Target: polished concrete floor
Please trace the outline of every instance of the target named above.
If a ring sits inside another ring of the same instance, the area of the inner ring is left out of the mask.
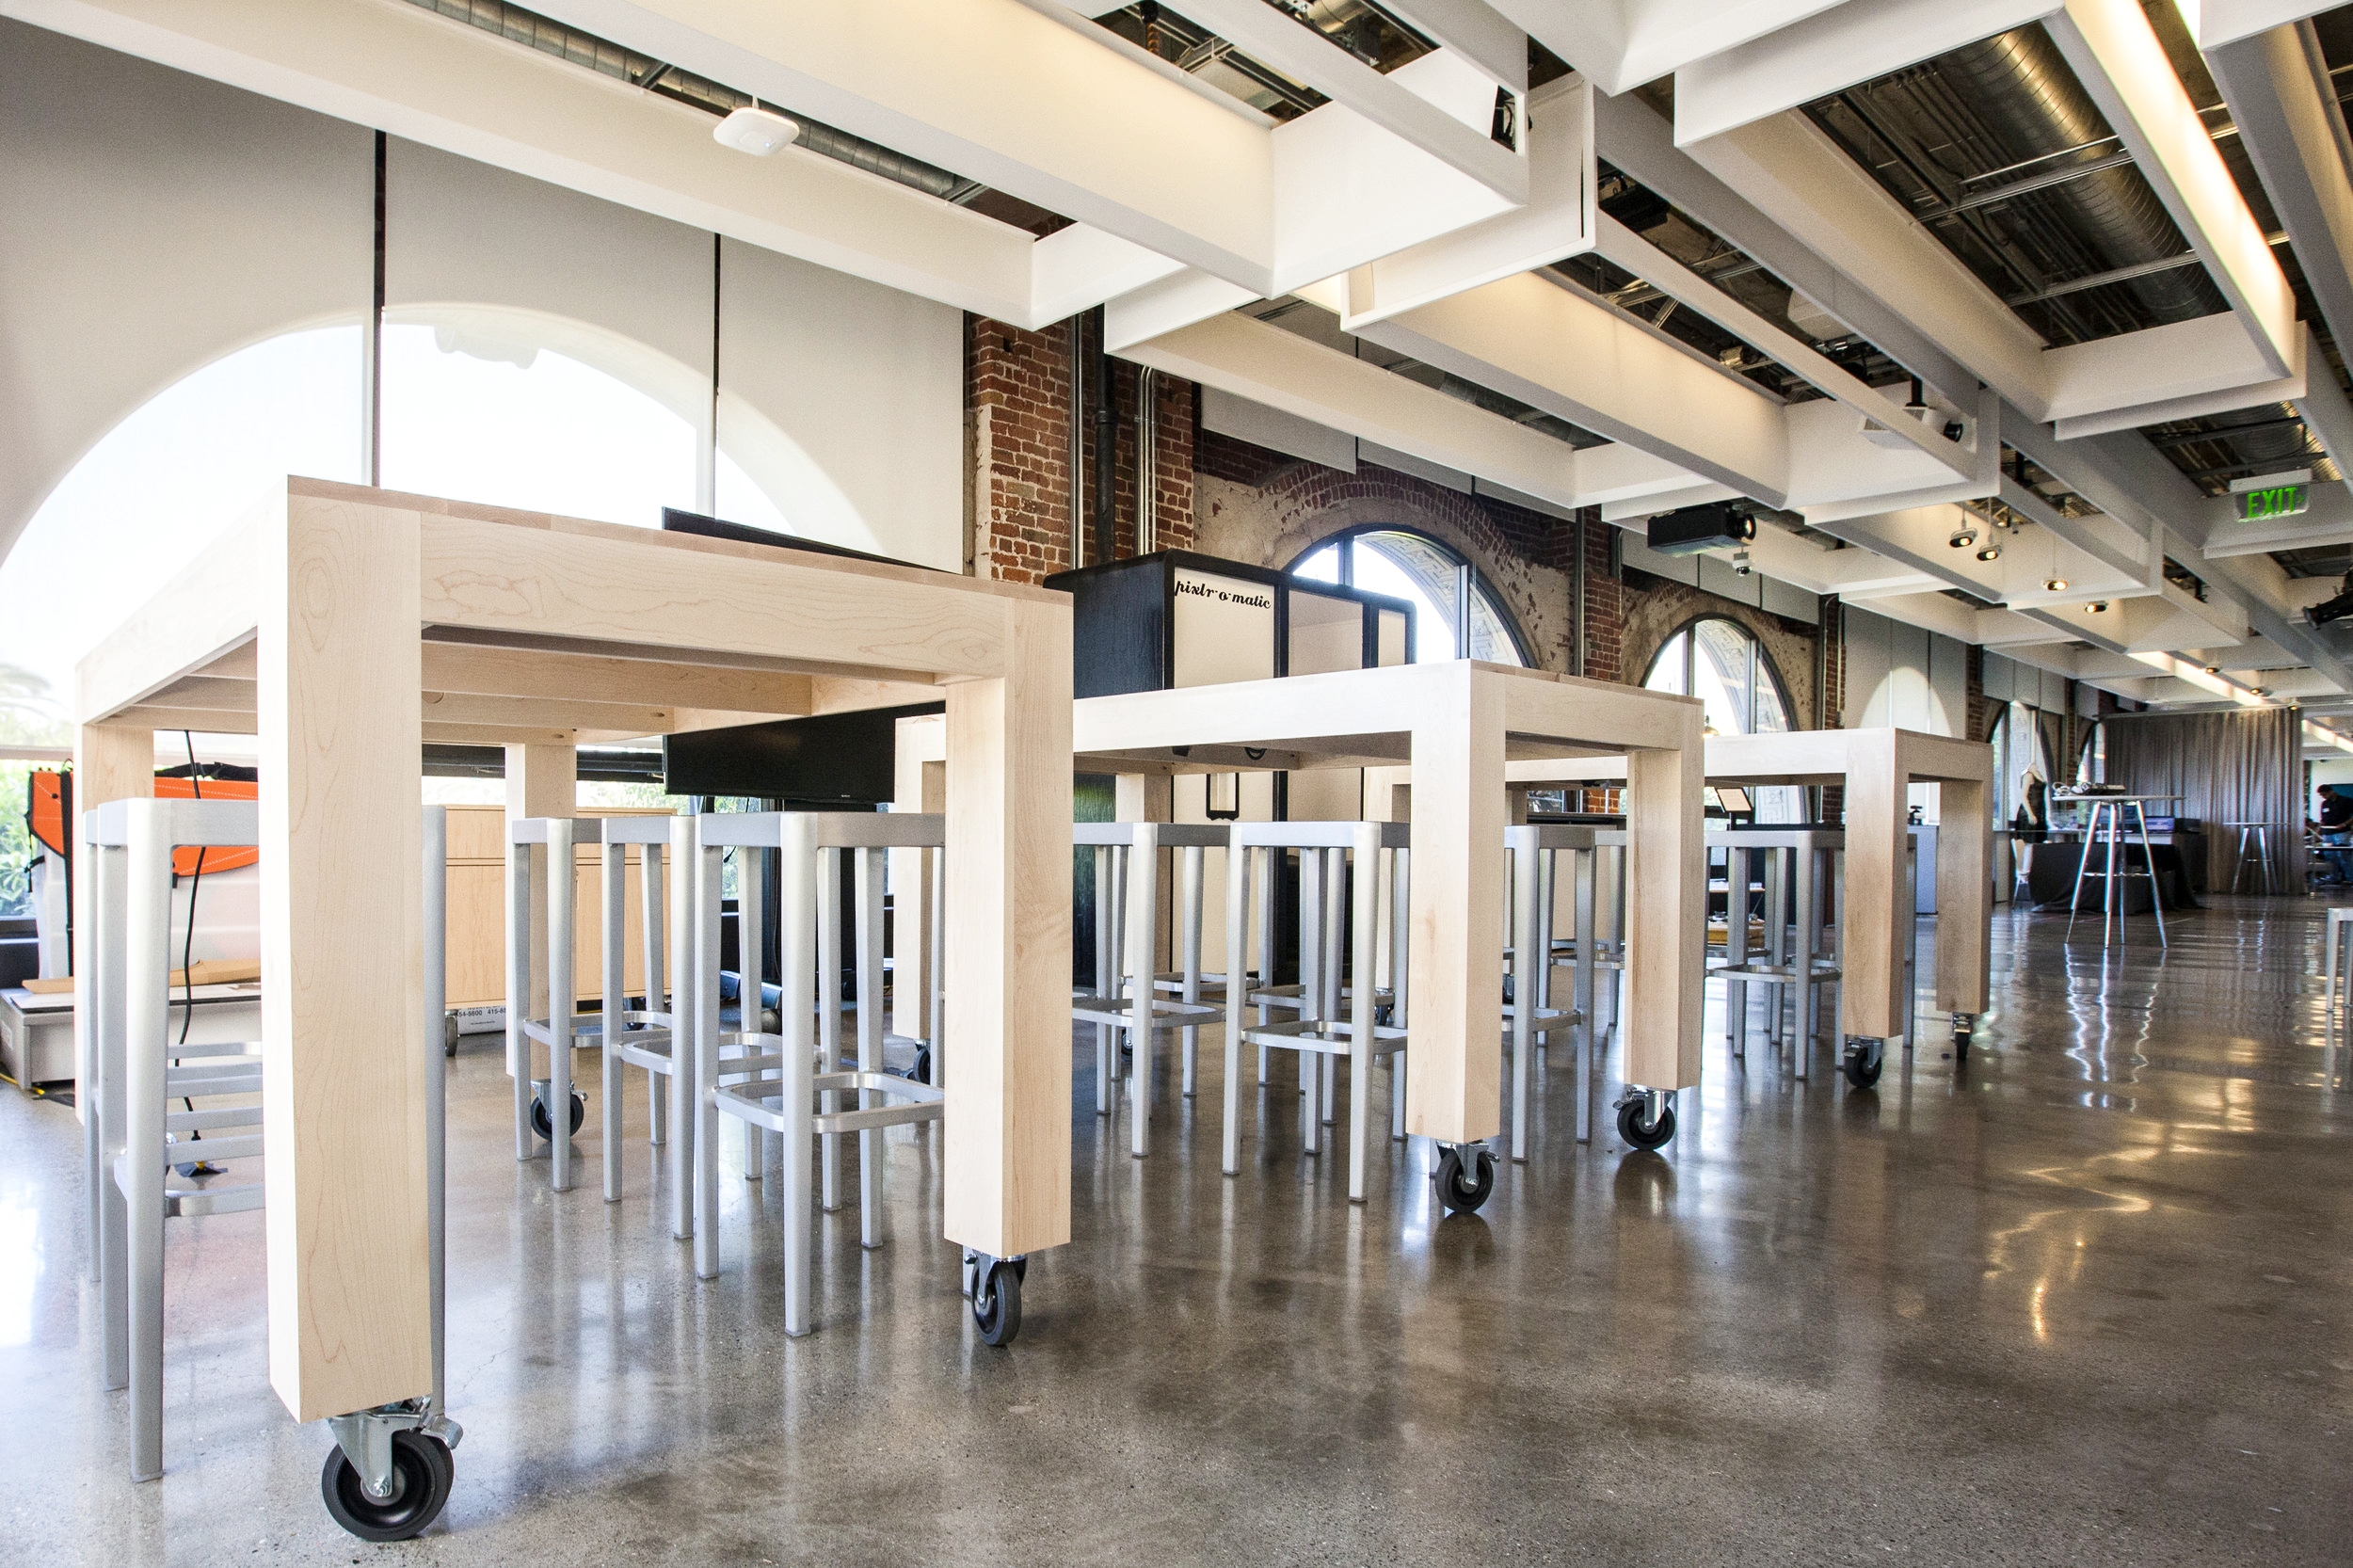
[[[582,1190],[557,1196],[512,1156],[504,1077],[488,1042],[469,1046],[453,1079],[451,1400],[467,1431],[445,1521],[414,1544],[368,1547],[339,1532],[317,1501],[325,1429],[294,1427],[266,1388],[260,1214],[171,1225],[165,1480],[128,1482],[125,1396],[99,1392],[94,1291],[83,1284],[77,1134],[70,1112],[0,1092],[0,1561],[27,1563],[1205,1562],[2345,1562],[2353,1560],[2353,1098],[2323,1084],[2316,904],[2225,899],[2177,920],[2162,956],[2143,918],[2129,952],[2059,940],[2059,917],[1997,919],[1994,1010],[1977,1054],[1957,1070],[1941,1024],[1870,1093],[1733,1065],[1711,1036],[1703,1101],[1664,1158],[1569,1142],[1570,1076],[1554,1064],[1531,1162],[1507,1172],[1482,1215],[1436,1220],[1421,1148],[1382,1144],[1368,1205],[1347,1205],[1343,1159],[1302,1160],[1291,1092],[1253,1095],[1244,1175],[1219,1176],[1212,1062],[1195,1107],[1163,1106],[1154,1157],[1139,1164],[1093,1115],[1091,1048],[1077,1052],[1075,1242],[1033,1262],[1020,1341],[1000,1352],[975,1340],[942,1242],[933,1133],[903,1128],[889,1148],[890,1245],[862,1255],[850,1211],[824,1222],[820,1333],[781,1337],[776,1181],[730,1182],[723,1277],[702,1284],[663,1226],[657,1158],[632,1141],[627,1201],[600,1201],[586,1128]]]

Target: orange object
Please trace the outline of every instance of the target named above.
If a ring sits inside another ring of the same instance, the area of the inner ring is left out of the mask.
[[[70,776],[55,771],[40,771],[31,774],[28,825],[39,841],[51,852],[72,858],[66,823],[71,794]],[[252,781],[158,776],[153,781],[153,796],[168,799],[195,798],[252,801],[258,799],[258,785]],[[200,859],[204,872],[222,872],[258,863],[259,846],[182,848],[174,852],[174,872],[182,877],[197,874]]]
[[[153,792],[156,798],[176,799],[193,798],[250,801],[258,799],[258,784],[250,781],[214,779],[194,780],[177,776],[157,776],[153,781]],[[175,874],[184,877],[194,875],[200,870],[208,874],[235,870],[258,863],[259,846],[181,848],[174,851],[173,868]]]

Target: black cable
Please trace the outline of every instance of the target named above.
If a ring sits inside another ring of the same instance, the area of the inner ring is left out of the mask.
[[[193,1014],[192,948],[196,922],[197,896],[203,870],[205,849],[200,846],[196,866],[189,882],[190,895],[183,961],[184,1013],[178,1044],[186,1045]],[[183,733],[188,755],[191,789],[195,798],[201,800],[200,782],[190,732],[184,729]],[[189,1177],[213,1172],[209,1161],[199,1160],[181,1168],[181,1174]],[[184,1096],[184,1110],[194,1114],[192,1097]],[[201,1130],[191,1130],[190,1142],[201,1141]]]

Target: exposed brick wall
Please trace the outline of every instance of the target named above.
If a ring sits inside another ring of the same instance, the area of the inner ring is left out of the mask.
[[[1320,541],[1353,527],[1394,527],[1426,533],[1468,559],[1529,644],[1536,665],[1557,671],[1571,669],[1572,619],[1568,569],[1574,524],[1485,497],[1474,496],[1369,463],[1353,473],[1283,456],[1214,434],[1201,441],[1205,458],[1215,467],[1195,474],[1194,513],[1200,550],[1211,554],[1277,568],[1286,568]],[[1259,484],[1228,476],[1238,473],[1260,473]]]
[[[1623,682],[1625,679],[1624,655],[1626,597],[1624,585],[1612,568],[1615,529],[1601,520],[1598,507],[1588,509],[1585,518],[1585,616],[1583,675],[1590,679]]]
[[[1757,637],[1779,681],[1791,724],[1798,728],[1821,728],[1815,715],[1814,670],[1816,635],[1813,628],[1686,584],[1641,574],[1642,586],[1624,590],[1623,637],[1625,656],[1620,680],[1630,682],[1642,680],[1664,642],[1699,617],[1721,617],[1740,624]]]
[[[1071,566],[1068,440],[1072,392],[1068,326],[1062,324],[1030,332],[994,320],[967,317],[968,504],[971,509],[966,568],[976,575],[1032,584]],[[1193,536],[1194,391],[1190,382],[1163,376],[1157,386],[1157,530],[1160,548],[1192,548]],[[1114,362],[1114,519],[1117,554],[1133,554],[1135,544],[1137,366]],[[1082,519],[1092,551],[1095,428],[1089,417],[1082,440],[1082,472],[1090,488]]]

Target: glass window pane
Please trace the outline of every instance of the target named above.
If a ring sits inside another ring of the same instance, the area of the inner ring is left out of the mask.
[[[1317,581],[1337,584],[1340,581],[1339,568],[1341,543],[1335,542],[1317,549],[1290,568],[1293,575]]]
[[[1736,623],[1720,619],[1702,620],[1693,630],[1694,645],[1693,676],[1696,692],[1706,706],[1706,724],[1718,734],[1748,733],[1751,712],[1751,635]]]
[[[1689,695],[1684,691],[1685,656],[1687,642],[1685,633],[1679,632],[1664,644],[1654,658],[1651,668],[1643,682],[1647,689],[1679,695]]]
[[[1403,600],[1416,606],[1414,662],[1445,662],[1457,657],[1454,609],[1454,561],[1433,543],[1409,535],[1384,533],[1356,536],[1353,578],[1356,588]]]
[[[1470,598],[1471,620],[1470,658],[1506,665],[1520,665],[1522,661],[1506,621],[1484,589],[1474,585]]]

